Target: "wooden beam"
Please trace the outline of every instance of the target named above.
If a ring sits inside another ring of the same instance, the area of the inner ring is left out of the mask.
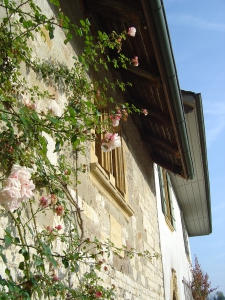
[[[184,178],[182,167],[178,165],[173,164],[169,162],[155,154],[151,154],[151,157],[154,162],[160,166],[171,172]]]
[[[121,1],[109,0],[86,0],[85,3],[86,8],[103,16],[106,17],[113,18],[111,19],[122,21],[120,22],[125,22],[134,26],[136,26],[142,24],[145,19],[142,11],[142,7],[140,4],[139,9],[137,9],[125,4]]]
[[[177,157],[175,158],[180,158],[180,154],[178,149],[176,145],[169,143],[171,142],[166,141],[151,133],[152,134],[147,134],[141,135],[142,140],[147,143],[152,144],[158,148],[159,148],[163,151],[172,155],[173,156]]]
[[[141,104],[142,101],[141,100],[137,101],[132,100],[134,99],[129,99],[129,103],[135,104],[134,105],[134,106],[140,109],[142,109],[144,108],[148,110],[148,115],[144,118],[150,119],[154,118],[157,122],[157,123],[161,123],[163,127],[164,126],[170,129],[173,129],[173,127],[171,119],[169,114],[165,113],[164,113],[160,110],[159,110],[152,106],[151,105]]]
[[[129,76],[138,78],[141,80],[150,81],[152,86],[159,88],[162,86],[162,82],[160,76],[152,71],[153,70],[146,70],[142,68],[138,67],[130,66],[129,65],[127,69],[120,70],[121,73],[125,73],[128,74],[129,72]]]

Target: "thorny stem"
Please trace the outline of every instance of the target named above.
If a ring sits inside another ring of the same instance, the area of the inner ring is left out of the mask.
[[[34,226],[36,233],[37,240],[39,244],[40,246],[41,244],[41,242],[39,238],[39,235],[37,227],[35,214],[34,214],[31,200],[29,198],[29,201],[31,212],[33,218]],[[46,272],[44,264],[43,267],[44,274],[46,277]],[[48,293],[47,296],[48,294],[48,299],[50,299],[49,291],[46,293]],[[43,261],[43,257],[42,252],[40,254]]]
[[[9,213],[12,218],[13,219],[18,230],[19,235],[22,242],[22,244],[26,245],[27,248],[27,245],[26,243],[20,227],[20,225],[14,216],[12,212],[11,214],[10,210]],[[29,267],[27,263],[26,259],[24,259],[25,263],[26,270],[27,276],[29,273]],[[28,249],[29,252],[29,248],[26,249]]]

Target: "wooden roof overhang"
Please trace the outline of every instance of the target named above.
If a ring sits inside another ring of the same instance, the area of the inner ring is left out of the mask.
[[[100,30],[110,34],[113,31],[119,32],[127,31],[129,27],[135,27],[137,32],[135,37],[127,36],[127,40],[123,42],[121,53],[132,59],[134,56],[138,56],[139,62],[139,67],[130,66],[126,69],[119,68],[113,71],[115,76],[124,82],[130,82],[133,87],[128,87],[123,93],[124,101],[134,105],[138,108],[144,108],[148,110],[148,115],[140,114],[132,114],[132,118],[148,150],[150,157],[154,162],[175,174],[179,175],[187,180],[193,178],[193,168],[184,116],[184,111],[170,39],[164,10],[162,1],[158,0],[90,0],[83,1],[86,12],[90,13],[89,17],[94,19],[97,27],[93,30]]]

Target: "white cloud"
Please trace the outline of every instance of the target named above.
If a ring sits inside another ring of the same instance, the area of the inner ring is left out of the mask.
[[[168,12],[167,17],[170,21],[170,22],[177,23],[190,26],[192,27],[196,27],[202,29],[208,30],[225,32],[225,23],[218,23],[210,21],[203,19],[198,18],[191,15],[185,14],[177,14],[169,13]]]

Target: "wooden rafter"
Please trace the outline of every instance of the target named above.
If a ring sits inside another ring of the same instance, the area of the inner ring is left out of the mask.
[[[165,161],[166,160],[160,157],[156,154],[151,154],[151,157],[154,162],[160,166],[175,174],[180,175],[181,177],[185,177],[183,175],[182,167],[178,165],[173,164]]]
[[[95,0],[89,1],[91,0],[86,0],[85,3],[87,8],[92,11],[102,15],[106,17],[113,18],[111,19],[122,21],[137,26],[137,25],[142,23],[142,20],[144,20],[144,16],[141,10],[141,5],[139,11],[137,8],[133,8],[128,5],[121,3],[123,2],[108,0]]]
[[[173,127],[170,116],[168,113],[165,113],[158,109],[148,104],[142,104],[142,102],[140,98],[139,101],[135,101],[134,99],[129,99],[130,104],[131,103],[135,105],[134,106],[140,109],[144,109],[143,108],[147,109],[148,113],[148,115],[144,118],[148,119],[152,119],[153,118],[158,124],[166,127],[170,129],[173,129]]]
[[[122,73],[130,73],[130,76],[135,76],[135,77],[140,79],[141,80],[146,80],[151,83],[151,85],[156,87],[159,88],[163,85],[162,84],[160,76],[156,74],[151,70],[146,70],[142,68],[138,67],[130,66],[126,69],[128,70],[122,70],[121,74]]]
[[[151,134],[145,134],[141,136],[143,141],[153,145],[156,146],[165,152],[170,154],[175,157],[178,158],[180,157],[179,152],[179,151],[176,145],[171,144],[170,142],[166,141],[163,139],[155,135]]]

